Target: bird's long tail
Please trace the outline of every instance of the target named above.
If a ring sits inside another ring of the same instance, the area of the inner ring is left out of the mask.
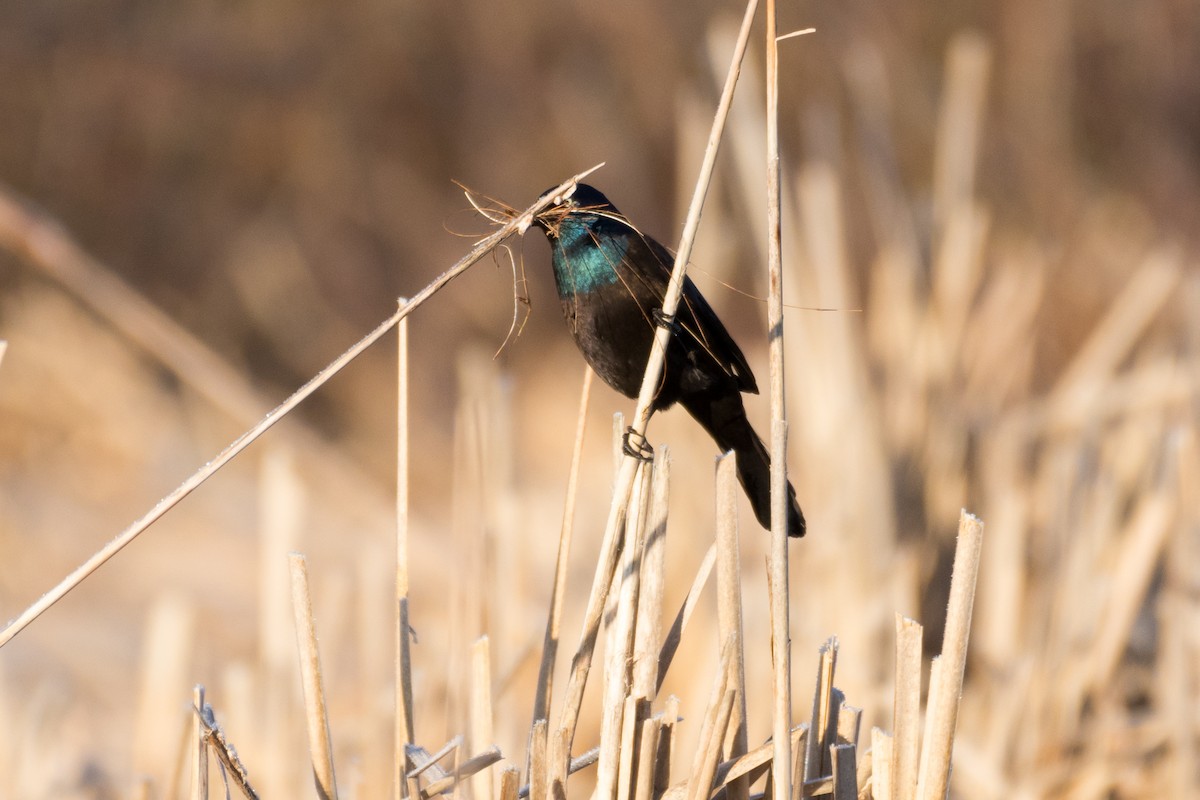
[[[770,529],[770,456],[763,442],[752,427],[745,412],[740,393],[736,390],[686,395],[679,400],[688,411],[712,436],[722,452],[734,451],[739,480],[751,504],[757,520],[766,529]],[[797,501],[791,482],[787,485],[788,503],[788,535],[792,537],[805,536],[806,523]]]

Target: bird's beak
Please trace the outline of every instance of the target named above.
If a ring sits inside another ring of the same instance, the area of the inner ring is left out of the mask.
[[[531,222],[542,229],[550,238],[556,238],[559,224],[568,212],[566,207],[558,203],[556,203],[534,216]]]
[[[544,230],[549,237],[556,238],[558,226],[564,217],[570,212],[566,202],[576,192],[577,184],[572,184],[565,191],[550,198],[551,204],[545,209],[533,217],[530,224],[535,224]]]
[[[562,206],[566,201],[572,197],[578,186],[578,184],[573,183],[568,186],[564,192],[551,198],[551,208],[557,208]]]

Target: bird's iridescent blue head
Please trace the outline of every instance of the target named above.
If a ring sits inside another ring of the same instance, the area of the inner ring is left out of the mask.
[[[619,278],[616,266],[622,263],[631,238],[636,232],[630,223],[600,191],[586,184],[578,184],[573,191],[552,199],[552,205],[534,218],[534,224],[541,228],[550,242],[556,282],[560,298],[574,298],[583,293],[616,283]]]

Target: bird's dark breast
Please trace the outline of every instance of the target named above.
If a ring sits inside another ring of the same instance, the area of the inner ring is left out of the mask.
[[[560,298],[569,329],[585,359],[605,382],[628,397],[636,397],[640,388],[654,334],[654,324],[650,308],[644,308],[630,296],[628,288],[621,282],[591,288],[584,297],[569,295]]]

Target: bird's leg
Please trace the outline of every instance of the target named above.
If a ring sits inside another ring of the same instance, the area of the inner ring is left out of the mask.
[[[653,461],[654,451],[644,434],[637,431],[630,425],[626,430],[623,437],[623,452],[627,455],[634,457],[640,461],[648,463]]]
[[[644,462],[653,462],[654,451],[644,435],[638,432],[631,426],[626,429],[623,439],[623,449],[624,453]],[[678,334],[679,326],[675,315],[667,316],[661,308],[652,308],[651,316],[657,326],[666,328],[673,335]]]

